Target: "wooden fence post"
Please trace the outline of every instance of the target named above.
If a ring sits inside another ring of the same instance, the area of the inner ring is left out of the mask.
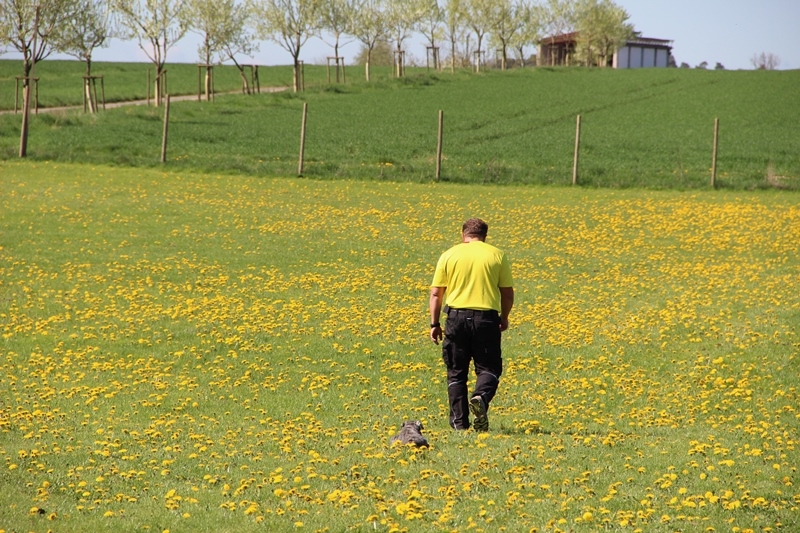
[[[716,189],[717,160],[718,156],[718,148],[719,126],[719,119],[715,117],[714,126],[713,146],[712,157],[712,164],[711,187]]]
[[[168,93],[165,98],[165,110],[164,114],[163,135],[162,140],[161,159],[161,163],[165,163],[166,161],[168,134],[169,113],[170,103],[170,97]]]
[[[439,110],[438,119],[438,131],[437,154],[435,176],[436,181],[439,181],[441,174],[441,161],[442,157],[443,137],[443,110]]]
[[[300,149],[298,169],[298,176],[302,176],[304,169],[304,159],[305,143],[306,133],[307,111],[308,105],[306,101],[303,106],[303,111],[301,127],[301,134]]]
[[[581,121],[581,115],[578,115],[577,118],[575,143],[572,182],[573,185],[577,185],[578,179],[579,155],[580,143]]]

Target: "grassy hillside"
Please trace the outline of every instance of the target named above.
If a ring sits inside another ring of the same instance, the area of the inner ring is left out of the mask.
[[[46,60],[36,65],[36,75],[39,79],[39,103],[41,107],[82,106],[82,77],[85,73],[85,64],[77,61],[55,60]],[[92,65],[92,75],[104,77],[106,103],[147,98],[148,69],[154,77],[154,66],[149,63],[121,63],[97,62]],[[194,64],[179,64],[167,64],[168,90],[171,95],[196,95],[198,88],[198,67]],[[0,60],[0,110],[14,110],[16,78],[22,75],[22,61]],[[261,87],[291,86],[292,81],[292,70],[290,66],[259,67],[258,76]],[[217,92],[241,91],[242,85],[238,69],[230,64],[214,67],[215,87]],[[325,67],[309,66],[305,68],[307,85],[319,84],[327,80]],[[101,86],[98,80],[97,85],[99,98]],[[247,76],[250,81],[250,70],[246,69]]]
[[[799,441],[800,208],[795,195],[777,192],[598,190],[535,187],[296,180],[32,162],[0,162],[0,525],[4,531],[108,532],[466,532],[795,532],[800,530]],[[460,222],[473,214],[490,222],[489,241],[507,251],[513,262],[516,302],[504,340],[504,373],[490,412],[490,433],[452,432],[447,423],[446,379],[439,349],[428,340],[427,292],[436,258],[457,239]],[[432,447],[419,450],[388,445],[403,419],[421,419]]]
[[[720,118],[718,185],[731,188],[800,187],[800,137],[796,133],[800,117],[800,102],[796,97],[800,71],[711,71],[664,69],[625,71],[573,69],[529,69],[473,75],[467,73],[430,75],[419,73],[397,81],[384,76],[370,85],[358,80],[347,85],[310,84],[306,93],[250,96],[230,95],[218,98],[214,104],[191,102],[174,103],[171,110],[168,168],[265,175],[295,175],[297,166],[302,105],[309,103],[306,175],[321,178],[356,178],[425,181],[433,180],[438,110],[445,111],[443,180],[458,182],[567,184],[571,182],[576,115],[582,115],[580,182],[585,185],[609,187],[706,188],[710,182],[714,118]],[[37,116],[32,124],[29,154],[34,159],[144,166],[159,165],[163,110],[141,107],[112,110],[94,117],[73,113]],[[19,118],[4,116],[0,118],[0,158],[14,158],[18,150]],[[187,91],[196,86],[196,66],[187,66]],[[315,76],[324,81],[324,67]]]

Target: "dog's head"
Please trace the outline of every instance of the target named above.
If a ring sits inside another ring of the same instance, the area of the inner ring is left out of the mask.
[[[401,428],[409,428],[414,429],[420,432],[423,428],[421,421],[416,420],[414,421],[405,421],[401,426]]]

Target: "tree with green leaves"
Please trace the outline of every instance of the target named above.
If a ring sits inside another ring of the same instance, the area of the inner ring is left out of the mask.
[[[364,66],[368,61],[374,66],[392,67],[393,61],[393,52],[392,43],[382,40],[376,44],[372,50],[368,50],[367,46],[362,44],[358,53],[354,59],[355,65]]]
[[[355,15],[353,30],[353,34],[363,45],[366,53],[365,62],[365,71],[366,81],[370,82],[370,67],[372,63],[372,56],[377,47],[382,43],[386,43],[389,31],[385,14],[385,0],[365,0],[361,7]],[[389,50],[389,57],[393,53]]]
[[[62,40],[67,21],[75,14],[77,8],[74,0],[0,0],[0,47],[7,47],[21,53],[23,60],[23,83],[26,88],[34,64],[48,57]]]
[[[402,77],[404,70],[403,62],[402,58],[404,54],[403,42],[410,37],[413,32],[424,15],[426,0],[387,0],[385,14],[389,33],[396,45],[397,61],[397,75]]]
[[[625,9],[617,5],[611,0],[581,0],[576,7],[576,28],[577,32],[576,47],[576,59],[588,66],[607,66],[616,50],[623,46],[625,42],[634,36],[634,26],[628,22],[629,16]]]
[[[65,53],[85,62],[86,66],[86,77],[91,76],[92,56],[95,49],[106,46],[109,39],[115,35],[111,9],[109,3],[105,0],[77,0],[75,12],[72,17],[65,18],[63,31],[59,34],[57,43],[55,45],[59,52]]]
[[[523,68],[525,65],[525,51],[528,46],[534,46],[542,39],[543,17],[543,9],[541,5],[526,1],[520,3],[521,8],[518,12],[518,15],[521,19],[521,24],[519,30],[510,37],[509,44]]]
[[[114,32],[110,6],[106,0],[77,0],[74,15],[66,19],[62,30],[59,34],[55,47],[61,52],[70,55],[84,62],[86,66],[86,71],[83,85],[84,101],[88,106],[88,110],[92,113],[96,112],[95,83],[95,78],[92,78],[92,55],[96,48],[105,46],[108,40],[112,37]]]
[[[300,62],[299,58],[302,48],[310,37],[318,33],[321,27],[321,18],[322,0],[255,0],[255,12],[258,32],[261,37],[271,40],[289,52],[293,61],[293,90],[297,93],[300,89]]]
[[[551,47],[555,42],[556,38],[561,35],[574,31],[576,18],[574,0],[547,0],[542,6],[543,20],[542,18],[543,26],[549,37]],[[549,58],[551,66],[555,65],[557,59],[555,55],[551,53]],[[539,58],[540,63],[544,58]]]
[[[466,11],[465,0],[445,0],[444,13],[444,25],[446,38],[450,44],[450,52],[451,72],[455,72],[456,59],[457,55],[457,43],[463,36],[466,29],[467,15]]]
[[[475,67],[479,72],[482,61],[481,56],[486,52],[482,49],[484,36],[489,32],[493,18],[493,13],[498,0],[465,0],[465,10],[468,23],[477,38],[477,51],[478,58],[475,63]]]
[[[206,100],[210,99],[211,87],[211,65],[216,62],[221,63],[227,60],[233,61],[239,72],[245,92],[250,94],[251,90],[243,67],[237,60],[238,54],[250,55],[259,48],[251,24],[253,6],[249,0],[242,2],[235,0],[189,0],[187,6],[187,14],[191,24],[190,29],[201,36],[202,40],[198,48],[198,55],[201,62],[206,65],[204,89]]]
[[[434,67],[437,71],[440,67],[439,60],[439,48],[437,45],[437,41],[443,38],[444,33],[442,25],[444,20],[444,11],[439,5],[437,0],[425,0],[422,4],[423,11],[417,26],[418,32],[424,36],[427,41],[427,48],[433,52]]]
[[[343,35],[354,35],[354,30],[357,14],[365,3],[365,0],[325,0],[322,4],[320,12],[321,20],[319,37],[327,44],[333,48],[337,69],[336,73],[337,81],[339,81],[339,75],[340,61],[342,61],[341,68],[344,68],[343,59],[340,57],[339,48],[351,42],[339,43]],[[332,38],[332,42],[325,37],[329,34]]]
[[[155,101],[158,106],[162,98],[163,74],[168,52],[186,33],[189,27],[188,13],[186,7],[186,0],[111,0],[113,8],[119,17],[123,37],[137,40],[139,46],[154,65],[156,70],[155,87]]]
[[[525,22],[526,6],[521,0],[494,0],[494,5],[492,6],[490,24],[490,41],[501,54],[500,62],[502,71],[507,68],[508,58],[508,49],[511,44],[514,37],[522,28]]]

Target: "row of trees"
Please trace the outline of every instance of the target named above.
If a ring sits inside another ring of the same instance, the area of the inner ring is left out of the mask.
[[[198,52],[200,61],[208,65],[231,61],[238,67],[246,86],[247,79],[237,57],[253,55],[263,40],[273,40],[291,55],[295,67],[294,89],[299,90],[298,70],[302,48],[311,37],[318,37],[331,46],[339,64],[340,46],[358,40],[366,53],[366,79],[370,77],[370,55],[380,44],[391,42],[398,61],[402,61],[405,42],[415,33],[424,36],[428,52],[436,51],[435,61],[442,42],[448,50],[451,70],[459,63],[469,62],[479,67],[484,60],[487,46],[498,54],[498,60],[505,69],[510,52],[524,64],[526,49],[535,46],[544,35],[555,35],[576,31],[580,34],[574,57],[582,63],[604,65],[617,46],[634,33],[626,11],[609,0],[0,0],[0,48],[16,50],[23,56],[23,77],[27,84],[33,65],[55,51],[72,55],[86,62],[86,75],[90,76],[93,50],[106,45],[112,37],[136,40],[155,66],[157,81],[161,77],[169,50],[191,30],[203,37]],[[161,84],[156,81],[156,101]]]

